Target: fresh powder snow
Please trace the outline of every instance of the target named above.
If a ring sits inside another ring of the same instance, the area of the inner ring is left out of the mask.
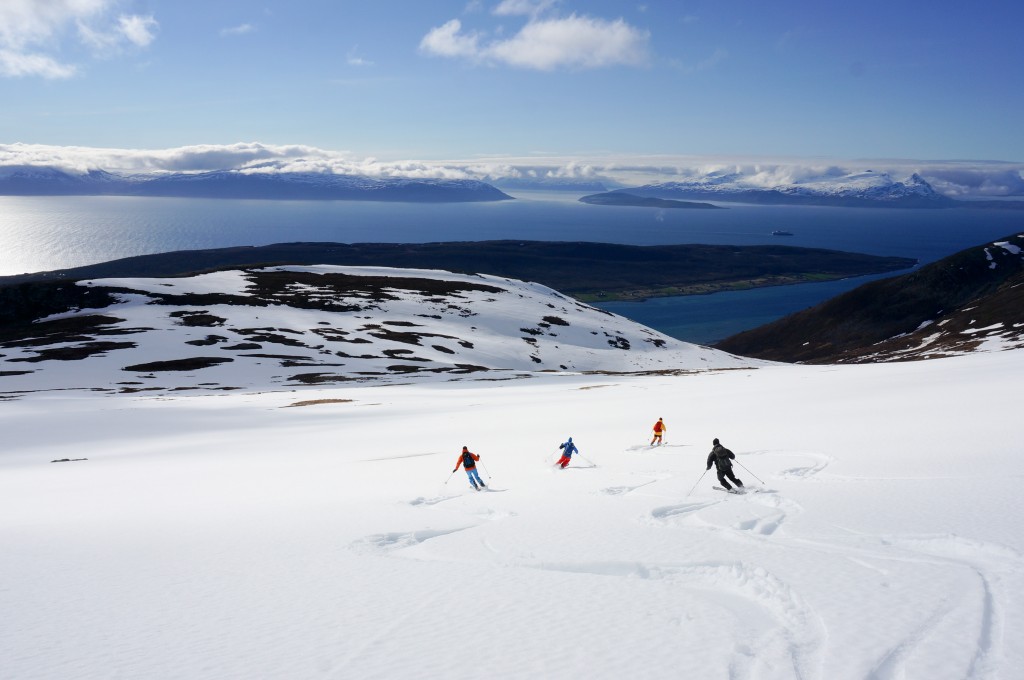
[[[145,304],[166,282],[121,281],[123,301],[101,312],[149,329],[129,336],[137,346],[75,361],[10,362],[28,350],[4,348],[0,416],[5,437],[0,463],[0,676],[7,678],[624,678],[1015,678],[1024,660],[1024,539],[1018,415],[1022,350],[994,351],[929,361],[847,366],[806,366],[758,363],[673,341],[656,347],[657,334],[583,309],[539,286],[470,277],[507,293],[472,292],[449,315],[416,296],[386,301],[387,309],[329,313],[282,305],[174,307],[223,318],[217,329],[170,323],[167,305]],[[413,330],[467,339],[487,371],[378,378],[334,385],[284,384],[236,357],[234,376],[217,374],[224,366],[157,375],[162,391],[113,390],[124,365],[178,357],[182,339],[244,326],[248,314],[264,326],[306,334],[321,323],[368,339],[359,353],[378,356],[395,341],[343,323],[338,314],[425,324]],[[715,437],[737,454],[736,474],[752,491],[746,495],[724,494],[705,460]],[[252,294],[247,276],[219,273],[220,281],[178,282],[179,292]],[[462,470],[452,473],[463,444],[478,454],[487,491],[473,491]],[[536,307],[502,307],[530,297],[570,325],[536,326]],[[571,436],[581,452],[566,470],[554,468],[559,443]],[[238,383],[237,391],[174,392],[175,386]],[[662,447],[647,446],[659,416],[668,426]],[[609,345],[603,329],[632,341],[629,351]],[[588,373],[615,353],[615,373]],[[538,347],[521,339],[521,327],[538,328]]]

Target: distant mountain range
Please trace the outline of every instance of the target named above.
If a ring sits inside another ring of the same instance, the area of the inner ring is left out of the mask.
[[[1024,346],[1024,234],[1019,234],[965,250],[905,275],[868,283],[824,303],[761,327],[735,335],[715,345],[720,349],[741,355],[787,362],[824,363],[855,363],[927,359],[974,351],[979,348],[1008,349]]]
[[[823,177],[772,186],[759,186],[748,176],[736,173],[713,174],[694,179],[644,185],[639,187],[614,190],[597,196],[613,196],[617,194],[664,199],[680,199],[776,205],[806,205],[852,207],[928,208],[980,207],[1006,209],[1024,209],[1024,201],[959,201],[938,193],[926,180],[916,173],[903,180],[894,180],[888,173],[869,171],[854,174]]]
[[[41,196],[77,195],[300,200],[358,200],[412,202],[475,202],[513,200],[501,189],[556,191],[588,193],[583,202],[604,205],[628,206],[713,208],[718,206],[685,202],[692,201],[732,202],[777,205],[808,205],[854,207],[939,208],[971,207],[1024,210],[1024,201],[986,200],[960,201],[941,194],[917,173],[896,181],[888,173],[869,171],[839,176],[831,175],[766,186],[744,173],[714,173],[695,178],[606,191],[602,181],[552,177],[496,178],[492,180],[382,177],[334,174],[327,172],[290,172],[272,163],[245,168],[183,173],[116,174],[98,168],[80,174],[51,166],[16,165],[0,166],[0,195]]]
[[[121,175],[95,169],[83,174],[73,174],[57,168],[36,166],[0,166],[0,195],[102,195],[209,198],[315,200],[360,200],[414,202],[469,202],[511,200],[510,196],[491,185],[477,180],[386,178],[320,173],[293,173],[255,169],[245,170],[221,170],[208,172],[137,175]]]

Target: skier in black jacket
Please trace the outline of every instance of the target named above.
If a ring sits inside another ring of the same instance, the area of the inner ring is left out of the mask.
[[[734,453],[720,444],[719,439],[715,438],[713,441],[713,447],[707,459],[707,470],[711,469],[713,463],[716,467],[717,475],[720,482],[726,490],[733,490],[727,479],[735,483],[737,487],[743,488],[743,483],[735,477],[732,468],[732,461],[735,457]]]

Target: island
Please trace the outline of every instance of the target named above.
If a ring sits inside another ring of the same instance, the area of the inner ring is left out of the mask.
[[[636,195],[626,192],[608,192],[604,193],[594,194],[581,197],[579,201],[584,203],[598,205],[662,208],[675,209],[724,209],[723,207],[703,202],[695,202]]]

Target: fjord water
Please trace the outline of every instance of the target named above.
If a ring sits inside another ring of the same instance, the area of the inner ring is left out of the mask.
[[[506,239],[607,242],[640,245],[678,244],[791,245],[916,258],[923,264],[1024,228],[1024,212],[983,209],[920,210],[729,205],[722,210],[667,210],[650,208],[598,206],[579,203],[576,194],[520,192],[515,200],[491,203],[422,204],[345,201],[291,201],[114,197],[0,197],[0,276],[66,268],[137,255],[171,251],[292,242],[416,242]],[[817,303],[864,281],[852,280],[634,303],[609,303],[601,306],[687,341],[708,343]],[[792,231],[793,236],[772,236],[774,230]]]

